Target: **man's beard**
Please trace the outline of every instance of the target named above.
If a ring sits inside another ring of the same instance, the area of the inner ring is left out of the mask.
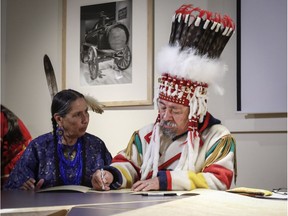
[[[177,134],[177,127],[176,123],[169,121],[167,121],[161,120],[160,125],[160,127],[163,133],[163,135],[171,139],[173,139]],[[168,126],[171,128],[167,128],[163,126]]]

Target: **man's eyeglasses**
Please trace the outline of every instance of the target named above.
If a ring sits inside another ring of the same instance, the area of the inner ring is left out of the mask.
[[[273,189],[272,192],[275,193],[283,195],[287,195],[287,188],[279,188],[277,189]]]

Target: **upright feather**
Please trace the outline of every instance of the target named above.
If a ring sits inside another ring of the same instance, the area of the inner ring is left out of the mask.
[[[47,55],[45,55],[43,60],[44,62],[44,68],[47,82],[51,99],[53,99],[53,98],[58,91],[58,89],[57,84],[53,67],[49,58]]]

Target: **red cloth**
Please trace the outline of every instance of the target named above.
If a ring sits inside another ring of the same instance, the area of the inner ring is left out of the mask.
[[[220,165],[216,164],[212,164],[204,169],[203,172],[211,173],[215,175],[221,182],[225,184],[227,189],[229,189],[231,186],[232,181],[233,177],[233,171],[226,168]]]
[[[8,122],[6,117],[2,111],[1,114],[1,188],[9,176],[10,173],[14,167],[16,163],[20,158],[26,148],[26,147],[32,139],[30,132],[28,130],[22,121],[18,118],[18,121],[19,127],[23,135],[23,140],[22,142],[14,143],[8,143],[7,141],[3,141],[3,137],[7,134],[8,130]]]

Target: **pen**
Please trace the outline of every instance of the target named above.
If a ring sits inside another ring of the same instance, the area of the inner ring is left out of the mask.
[[[142,193],[142,196],[177,196],[177,193],[163,193],[159,192],[161,193]]]
[[[104,171],[102,167],[100,171],[101,173],[102,186],[102,190],[105,190],[105,187],[103,179],[104,179]]]

